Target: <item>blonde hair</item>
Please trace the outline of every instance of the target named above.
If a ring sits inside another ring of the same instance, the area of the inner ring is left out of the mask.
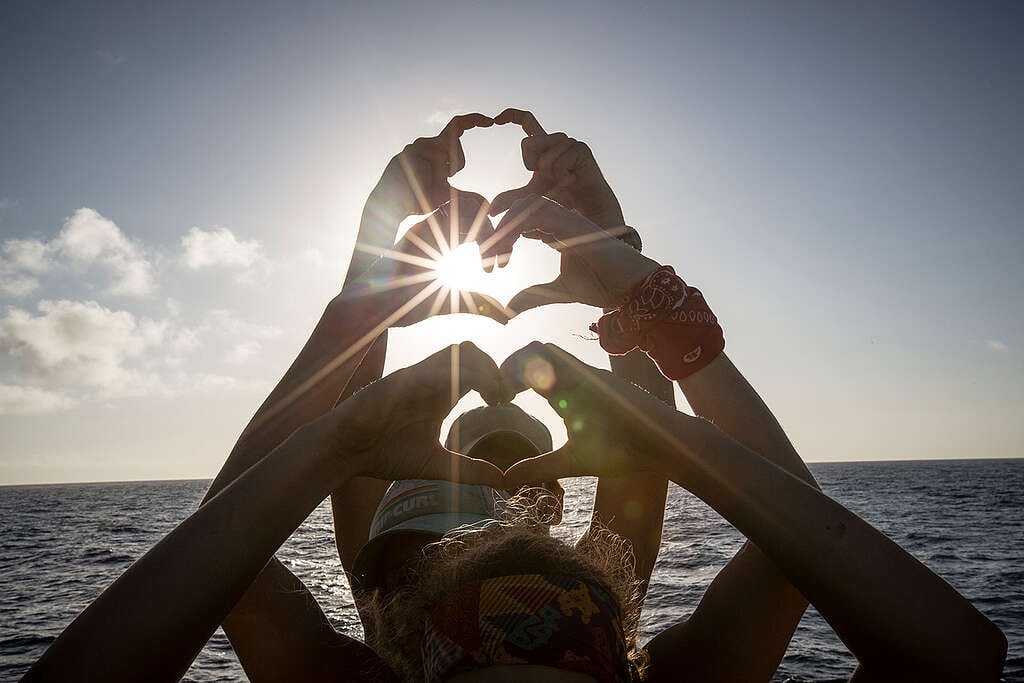
[[[635,575],[633,553],[628,541],[602,526],[593,526],[575,548],[540,531],[551,522],[553,511],[552,496],[542,489],[535,489],[509,500],[499,523],[470,534],[446,537],[425,547],[422,556],[409,571],[410,582],[386,595],[376,590],[367,602],[367,634],[375,634],[368,642],[404,680],[422,680],[423,665],[420,647],[428,618],[441,598],[467,583],[508,575],[525,574],[555,574],[569,577],[595,585],[612,596],[617,606],[625,638],[625,647],[636,678],[641,678],[646,664],[646,653],[635,645],[641,605],[640,584]]]

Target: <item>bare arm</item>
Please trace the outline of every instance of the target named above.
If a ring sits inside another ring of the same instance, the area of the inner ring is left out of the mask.
[[[635,472],[620,476],[599,478],[594,505],[594,518],[614,532],[630,541],[635,557],[636,574],[645,593],[655,565],[660,547],[668,481],[663,475],[653,472]],[[611,356],[610,360],[613,373],[648,391],[671,407],[675,407],[672,384],[662,376],[651,360],[639,350],[625,356]]]
[[[648,644],[657,672],[684,669],[693,681],[767,681],[777,668],[808,602],[789,582],[780,570],[749,540],[715,578],[692,616],[686,621],[663,632]],[[710,421],[724,433],[812,486],[816,483],[771,412],[753,388],[723,353],[707,367],[679,383],[696,414]]]
[[[496,197],[491,208],[492,214],[507,210],[518,200],[531,194],[543,195],[579,212],[597,226],[639,250],[641,246],[634,230],[626,228],[621,205],[587,145],[560,132],[548,134],[531,112],[508,108],[494,119],[499,124],[513,123],[522,127],[526,135],[522,145],[524,166],[534,173],[526,186],[504,192]],[[604,477],[599,480],[595,497],[593,519],[630,541],[635,555],[637,576],[646,590],[659,551],[668,481],[664,477],[651,473],[630,473],[620,477]],[[637,353],[624,357],[611,357],[611,365],[614,372],[651,392],[671,406],[675,405],[671,385],[644,354]],[[546,303],[577,300],[573,292],[561,290],[561,278],[548,285],[525,290],[510,301],[510,307],[519,312]],[[563,269],[563,276],[573,277]]]
[[[436,432],[447,411],[471,388],[493,401],[506,395],[493,361],[469,343],[459,348],[459,385],[451,387],[451,351],[446,349],[411,367],[397,372],[290,436],[285,442],[206,503],[127,570],[69,625],[25,676],[26,681],[77,680],[132,681],[176,681],[278,547],[329,492],[354,475],[387,478],[439,478],[459,476],[463,482],[501,486],[501,473],[490,464],[447,451],[436,444]],[[379,446],[398,439],[416,442],[418,458],[396,457]],[[359,680],[361,672],[350,661],[339,676]],[[297,665],[291,680],[307,678]],[[337,640],[336,647],[355,646],[349,641]]]
[[[952,587],[877,530],[814,487],[719,431],[706,421],[671,410],[642,391],[607,372],[588,367],[556,347],[534,343],[508,358],[502,367],[525,384],[523,354],[544,359],[554,367],[555,385],[534,386],[566,420],[584,419],[601,427],[574,434],[562,449],[518,464],[505,473],[509,482],[542,481],[553,477],[610,474],[637,468],[659,471],[706,502],[756,545],[825,618],[858,659],[866,675],[939,680],[998,680],[1007,648],[1003,634]],[[588,447],[593,440],[607,444],[600,458],[591,457]]]
[[[308,680],[330,680],[337,672],[351,666],[361,652],[346,644],[347,640],[337,633],[306,586],[274,556],[259,574],[223,622],[223,627],[250,681],[288,681],[298,677]],[[358,387],[380,378],[387,333],[385,329],[373,343],[357,365],[350,365],[325,380],[325,390],[306,398],[299,410],[286,412],[292,420],[292,430],[303,425],[302,418],[323,414],[333,406],[339,394],[344,398]],[[394,230],[401,219],[396,208],[375,191],[366,202],[357,238],[357,245],[386,239],[389,246],[394,243]],[[367,250],[355,249],[344,284],[349,285],[369,268],[374,259]],[[263,457],[261,451],[274,444],[264,444],[264,448],[250,447],[236,455],[237,462],[257,461]],[[346,483],[332,497],[354,494],[359,489]],[[389,237],[386,225],[394,223]],[[207,497],[218,492],[212,487]]]
[[[294,430],[329,411],[338,402],[382,375],[388,325],[399,322],[398,310],[422,293],[426,281],[412,285],[379,291],[363,287],[370,295],[355,312],[333,302],[292,366],[254,416],[207,494],[207,499],[263,457]],[[225,631],[251,680],[286,680],[296,676],[313,679],[335,669],[352,648],[338,647],[340,638],[302,582],[274,557],[223,623]],[[383,254],[396,249],[395,236],[400,222],[411,213],[427,212],[455,196],[446,178],[464,165],[459,137],[466,128],[488,124],[488,119],[477,114],[453,118],[438,137],[418,139],[391,160],[365,205],[344,287],[352,290]],[[353,554],[366,538],[359,539],[360,522],[367,524],[382,482],[358,476],[331,495],[334,509],[350,509],[352,514],[339,516],[342,524],[336,525],[339,552]]]

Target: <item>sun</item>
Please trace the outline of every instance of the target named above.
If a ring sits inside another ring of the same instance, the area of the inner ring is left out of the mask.
[[[434,262],[433,267],[436,272],[436,278],[438,282],[451,290],[460,291],[476,291],[482,289],[484,273],[481,267],[477,244],[467,243],[450,250]]]

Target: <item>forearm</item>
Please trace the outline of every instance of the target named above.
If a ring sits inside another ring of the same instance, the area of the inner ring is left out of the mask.
[[[723,352],[704,369],[679,381],[679,385],[695,414],[711,422],[720,430],[743,445],[813,486],[817,486],[815,480],[794,448],[778,421],[756,391]]]
[[[330,302],[309,339],[282,378],[248,423],[204,498],[204,503],[265,456],[297,429],[329,411],[335,404],[342,390],[379,332],[374,323],[382,317],[382,311],[375,311],[375,316],[358,315],[367,307],[357,307],[341,293]]]
[[[747,542],[714,579],[691,618],[689,627],[702,633],[719,635],[717,649],[732,648],[749,653],[749,657],[721,656],[712,649],[703,647],[702,652],[720,674],[719,680],[742,678],[766,680],[777,667],[807,606],[807,599],[794,588],[775,564],[754,544]],[[762,399],[723,352],[707,367],[678,382],[695,414],[703,417],[738,442],[812,486],[816,483],[776,419]],[[725,661],[742,667],[742,675],[720,664]]]
[[[395,243],[399,225],[409,214],[395,198],[389,196],[379,185],[371,192],[364,207],[352,255],[344,283],[347,285],[363,274],[378,257],[381,251],[392,248]]]
[[[204,499],[208,499],[267,454],[297,428],[324,414],[335,405],[377,337],[386,332],[387,325],[380,326],[388,305],[382,304],[376,315],[367,315],[367,306],[356,306],[344,291],[329,303],[309,339],[277,385],[249,422]],[[353,253],[344,282],[346,288],[367,270],[382,250],[393,246],[399,222],[406,216],[404,210],[377,185],[364,207]],[[382,345],[379,350],[382,366],[383,349]],[[350,393],[360,387],[352,387]]]
[[[679,414],[673,428],[679,443],[704,444],[698,448],[674,451],[666,468],[671,479],[700,497],[758,546],[829,622],[851,650],[868,669],[881,667],[934,670],[954,680],[996,678],[1005,654],[1005,640],[999,630],[954,589],[877,530],[815,488],[700,421]]]
[[[650,580],[660,547],[668,481],[662,474],[650,472],[638,472],[625,476],[599,478],[593,513],[596,519],[632,544],[636,562],[636,576],[645,584]],[[625,356],[610,356],[612,372],[646,390],[674,409],[675,403],[671,382],[664,378],[650,359],[642,351],[635,351]]]
[[[330,491],[347,477],[343,459],[323,449],[324,439],[306,429],[291,438],[194,513],[123,574],[65,630],[26,676],[25,680],[178,680],[199,650],[279,546]]]

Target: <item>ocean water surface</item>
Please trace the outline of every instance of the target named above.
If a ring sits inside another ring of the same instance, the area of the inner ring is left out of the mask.
[[[16,680],[71,620],[128,566],[195,509],[209,481],[177,481],[0,487],[0,681]],[[959,590],[1002,629],[1010,642],[1005,681],[1024,681],[1024,461],[1020,460],[915,461],[811,464],[811,469],[825,492],[883,531]],[[645,606],[641,628],[643,641],[690,614],[714,576],[742,544],[742,537],[700,501],[673,485],[668,503],[662,550]],[[307,585],[337,629],[358,638],[362,632],[335,552],[329,505],[319,507],[282,548],[277,556]],[[854,659],[813,608],[802,620],[774,680],[797,682],[845,681],[854,667]],[[217,631],[182,680],[193,681],[245,680],[244,674],[223,632]],[[568,487],[566,520],[558,534],[575,539],[589,519],[594,480],[582,480]]]

